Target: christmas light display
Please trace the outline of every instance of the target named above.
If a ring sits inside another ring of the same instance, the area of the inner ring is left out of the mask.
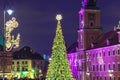
[[[66,49],[65,43],[64,40],[64,36],[62,34],[62,30],[61,26],[60,21],[62,18],[62,16],[61,15],[57,15],[56,18],[58,21],[56,33],[53,44],[52,50],[52,54],[49,66],[48,67],[47,75],[46,76],[46,80],[73,80],[72,72],[71,72],[69,63],[67,58]]]
[[[5,30],[5,45],[6,51],[9,51],[13,49],[14,48],[20,47],[19,46],[20,39],[20,35],[19,32],[15,40],[14,35],[11,34],[14,29],[18,27],[18,21],[17,23],[16,18],[13,17],[11,20],[7,21],[5,25],[6,25]]]

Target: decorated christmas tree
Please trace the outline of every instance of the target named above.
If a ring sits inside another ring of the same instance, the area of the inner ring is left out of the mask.
[[[50,63],[48,67],[47,75],[46,76],[46,80],[73,80],[73,78],[69,63],[67,58],[66,49],[65,42],[64,41],[64,37],[62,33],[62,29],[61,26],[60,21],[62,18],[62,16],[61,15],[57,15],[56,18],[58,21],[57,25],[56,34],[54,40],[52,49],[52,53]]]

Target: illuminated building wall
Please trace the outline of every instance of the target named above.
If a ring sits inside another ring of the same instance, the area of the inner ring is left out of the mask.
[[[87,55],[87,65],[88,63],[87,68],[87,73],[89,73],[89,75],[87,75],[88,79],[86,80],[95,80],[95,79],[99,80],[97,79],[102,80],[119,80],[120,78],[119,72],[120,70],[120,44],[115,45],[109,46],[108,46],[100,48],[93,49],[89,50],[86,51]]]
[[[114,31],[110,31],[106,33],[103,33],[100,24],[100,10],[96,5],[96,0],[83,0],[83,5],[80,11],[79,12],[79,28],[77,32],[78,32],[78,38],[77,42],[72,45],[68,48],[68,57],[70,65],[74,78],[76,78],[76,80],[120,80],[120,22],[119,25],[114,27]]]
[[[33,72],[32,71],[32,60],[26,59],[19,59],[17,60],[13,60],[12,65],[12,71],[13,77],[24,78],[25,77],[34,78],[35,77]]]
[[[15,52],[13,56],[12,68],[12,72],[14,79],[15,77],[18,78],[26,78],[24,77],[35,79],[35,78],[39,78],[43,76],[44,75],[43,71],[44,73],[44,61],[40,54],[37,53],[33,51],[30,47],[26,46],[24,47],[18,51]]]

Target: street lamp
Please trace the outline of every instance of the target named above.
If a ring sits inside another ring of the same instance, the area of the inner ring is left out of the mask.
[[[3,80],[4,80],[5,76],[4,72],[5,74],[5,68],[6,64],[5,57],[7,56],[6,53],[6,19],[5,21],[6,16],[6,12],[10,15],[12,15],[13,11],[12,9],[6,9],[8,10],[4,9],[4,16],[3,14],[4,18],[4,25],[3,23],[4,27],[4,31],[3,29],[4,33],[3,31],[4,37],[4,43],[3,48],[4,46],[2,56],[3,56],[2,61],[3,59],[2,64],[2,68],[3,76]]]
[[[10,15],[12,15],[13,11],[12,9],[8,9],[6,12]]]
[[[20,38],[20,34],[17,35],[16,39],[15,40],[14,35],[11,35],[11,33],[14,29],[18,27],[18,22],[17,22],[15,17],[12,17],[12,19],[8,21],[6,21],[6,12],[8,15],[12,15],[13,11],[12,9],[4,8],[4,31],[3,29],[4,33],[3,31],[4,37],[4,47],[2,55],[2,65],[3,79],[4,80],[5,74],[4,75],[5,71],[5,67],[9,65],[10,66],[12,66],[12,55],[10,51],[14,48],[20,47],[19,46]],[[11,59],[11,65],[9,64],[7,64],[6,59],[8,59],[8,56],[10,58],[11,57],[10,61]],[[10,70],[9,72],[11,73]]]
[[[8,15],[12,15],[13,11],[12,9],[4,9],[4,31],[3,34],[4,34],[4,39],[6,35],[5,34],[6,33],[6,11]],[[5,41],[5,40],[4,40]],[[5,43],[5,42],[4,42]]]

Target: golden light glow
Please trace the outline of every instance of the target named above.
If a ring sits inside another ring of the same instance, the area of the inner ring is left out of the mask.
[[[16,28],[18,27],[18,22],[17,22],[15,17],[12,18],[12,19],[6,22],[6,26],[5,30],[6,34],[5,32],[5,37],[6,43],[5,41],[6,51],[10,51],[11,49],[19,47],[20,38],[20,34],[17,35],[16,40],[14,36],[15,35],[11,35],[12,31]]]
[[[58,21],[62,19],[62,15],[61,14],[57,14],[56,18]]]

